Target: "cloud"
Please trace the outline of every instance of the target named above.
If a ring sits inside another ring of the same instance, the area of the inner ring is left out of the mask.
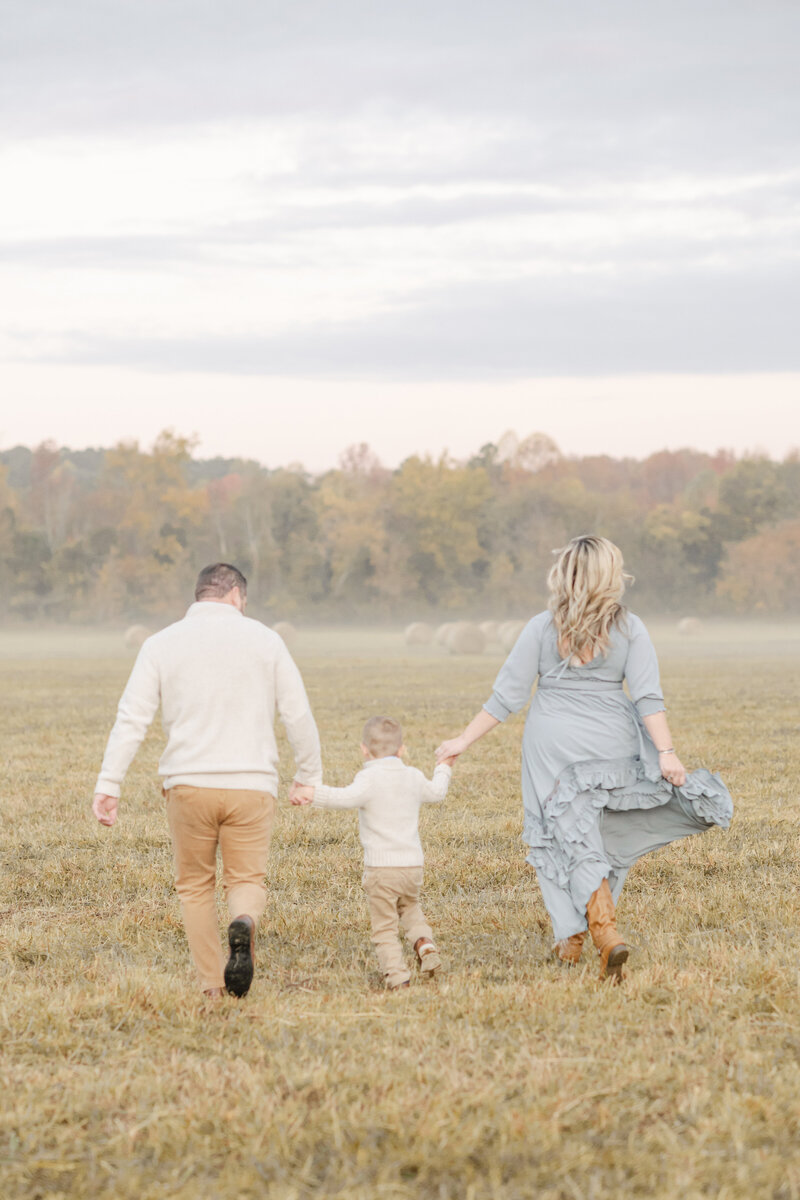
[[[324,262],[329,235],[344,233],[367,238],[371,255],[380,254],[382,234],[389,251],[393,231],[419,235],[415,244],[406,241],[406,254],[429,255],[436,232],[459,236],[448,253],[458,258],[459,271],[479,270],[489,256],[497,269],[504,264],[515,275],[546,271],[627,268],[632,264],[675,273],[708,257],[741,267],[798,258],[800,172],[725,178],[685,177],[657,183],[610,181],[580,190],[532,185],[502,186],[450,184],[438,189],[425,186],[383,187],[374,194],[365,193],[355,184],[349,189],[299,191],[292,183],[274,183],[263,203],[264,215],[216,221],[201,215],[189,225],[176,228],[174,219],[160,222],[168,232],[8,238],[0,240],[0,262],[52,269],[150,270],[203,262],[234,262],[237,269],[263,271],[267,264],[279,267]]]
[[[669,4],[642,5],[640,0],[574,0],[562,6],[546,0],[445,0],[388,5],[368,0],[279,0],[215,0],[199,5],[188,0],[46,0],[31,6],[16,0],[3,7],[4,57],[0,65],[0,107],[7,132],[139,130],[254,119],[323,119],[333,130],[343,116],[380,110],[399,131],[414,110],[465,122],[515,123],[523,132],[497,145],[495,172],[573,176],[638,168],[644,172],[683,167],[728,170],[743,160],[775,168],[798,143],[796,48],[800,31],[800,8],[783,0],[670,0]]]
[[[75,335],[37,361],[128,366],[143,370],[314,378],[483,379],[673,372],[684,373],[800,371],[795,315],[800,305],[800,282],[791,270],[750,273],[745,283],[731,272],[710,270],[674,277],[617,280],[597,277],[534,279],[448,289],[423,295],[418,302],[359,321],[319,324],[277,335],[213,338],[122,338]]]
[[[90,268],[116,271],[122,268],[139,268],[145,265],[180,263],[196,260],[202,245],[196,237],[176,236],[133,235],[125,237],[94,236],[18,239],[11,241],[0,241],[0,261],[12,264],[59,269],[77,268],[83,270]]]
[[[0,247],[12,333],[25,360],[121,364],[140,369],[244,374],[428,379],[649,371],[792,370],[798,357],[788,315],[799,299],[789,268],[797,257],[797,146],[800,129],[795,79],[800,7],[780,0],[679,0],[648,6],[639,1],[445,0],[388,5],[368,0],[236,0],[74,0],[4,5],[0,68],[0,127],[9,135],[13,213]],[[334,323],[310,318],[337,309],[357,316]],[[163,329],[160,340],[126,332]],[[246,329],[238,339],[208,332]]]

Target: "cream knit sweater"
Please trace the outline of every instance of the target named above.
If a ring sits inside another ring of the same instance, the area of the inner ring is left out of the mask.
[[[447,793],[451,776],[451,768],[443,764],[437,766],[430,782],[420,770],[406,765],[395,755],[368,761],[349,786],[342,788],[315,786],[312,806],[331,808],[359,808],[359,835],[364,849],[365,866],[422,866],[424,859],[418,829],[419,808],[422,804],[442,801]]]
[[[182,783],[196,786],[261,790],[276,794],[278,783],[278,753],[273,725],[277,706],[295,755],[298,781],[315,785],[322,778],[319,736],[299,672],[280,636],[257,620],[246,618],[233,605],[210,601],[194,602],[183,619],[145,640],[121,699],[95,791],[119,797],[122,780],[160,704],[167,743],[158,766],[166,788]]]

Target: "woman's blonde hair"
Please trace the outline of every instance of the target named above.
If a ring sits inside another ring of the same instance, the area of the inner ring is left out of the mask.
[[[555,552],[558,556],[548,575],[547,581],[550,592],[548,607],[553,616],[557,631],[560,651],[566,657],[578,657],[585,663],[599,653],[608,653],[610,629],[624,617],[625,609],[621,603],[626,581],[632,581],[632,577],[624,572],[622,553],[616,545],[604,537],[586,535],[574,538],[563,548]]]

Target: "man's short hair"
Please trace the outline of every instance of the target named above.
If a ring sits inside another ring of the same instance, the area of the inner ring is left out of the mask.
[[[196,601],[214,599],[220,599],[228,595],[234,587],[239,587],[242,596],[246,596],[247,582],[243,574],[234,565],[219,562],[205,567],[199,573],[195,590],[195,597]]]
[[[376,758],[395,755],[403,743],[403,734],[401,724],[392,717],[384,716],[374,716],[367,721],[364,727],[362,735],[362,741],[371,755]]]

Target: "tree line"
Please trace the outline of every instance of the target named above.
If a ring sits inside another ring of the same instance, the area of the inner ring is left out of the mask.
[[[636,581],[630,600],[642,611],[672,613],[790,614],[800,612],[800,458],[796,452],[779,462],[764,456],[665,450],[643,459],[563,456],[545,434],[519,440],[508,434],[465,461],[412,455],[395,469],[384,468],[366,444],[348,448],[336,468],[314,476],[299,467],[269,469],[251,460],[196,457],[193,441],[165,430],[149,449],[127,441],[109,449],[68,450],[49,443],[0,451],[0,568],[7,618],[113,622],[164,616],[182,610],[199,567],[218,558],[238,564],[250,580],[251,609],[266,618],[400,620],[429,615],[512,616],[529,614],[543,604],[552,551],[580,531],[604,534],[619,544]]]

